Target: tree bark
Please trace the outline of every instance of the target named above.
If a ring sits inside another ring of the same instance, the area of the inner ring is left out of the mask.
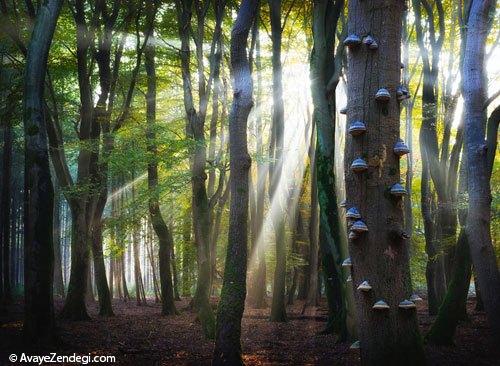
[[[25,313],[23,331],[25,339],[30,343],[41,343],[49,344],[53,341],[54,333],[53,282],[53,188],[50,173],[45,114],[44,113],[44,92],[47,63],[50,47],[62,4],[62,0],[48,0],[39,6],[27,54],[23,105],[24,113],[25,149],[24,246],[24,263]]]
[[[1,241],[0,246],[0,300],[4,303],[10,302],[11,298],[10,256],[11,250],[11,215],[14,215],[11,211],[11,191],[12,159],[12,127],[9,118],[11,113],[7,113],[3,122],[3,136],[2,167],[1,195],[0,200],[1,204],[0,221],[0,237]]]
[[[464,99],[465,147],[467,156],[469,205],[466,230],[469,238],[475,238],[469,243],[471,256],[485,308],[492,331],[495,336],[500,337],[500,276],[491,237],[490,227],[491,221],[491,191],[489,177],[489,168],[487,164],[487,145],[485,141],[485,133],[486,117],[484,109],[486,98],[486,80],[484,66],[485,43],[488,32],[489,15],[491,10],[495,8],[496,1],[492,0],[482,1],[472,0],[467,27],[467,40],[465,48],[462,75],[462,90]]]
[[[146,111],[147,117],[147,149],[150,156],[148,163],[148,182],[149,198],[148,205],[151,222],[159,241],[159,262],[160,280],[162,304],[162,315],[175,315],[177,312],[175,307],[171,267],[171,254],[173,250],[173,238],[169,228],[162,215],[159,202],[158,171],[158,152],[156,138],[156,91],[157,87],[156,83],[155,56],[156,52],[154,43],[150,42],[147,46],[145,52],[145,65],[147,76]],[[153,36],[155,14],[157,7],[157,3],[152,0],[146,1],[146,7],[148,27],[148,32]]]
[[[313,8],[313,34],[314,46],[311,58],[311,68],[312,94],[314,106],[314,123],[316,127],[317,135],[315,158],[315,166],[319,207],[319,242],[321,261],[329,312],[326,332],[337,332],[343,340],[348,337],[346,322],[346,293],[345,280],[340,267],[342,250],[341,245],[341,233],[337,200],[335,173],[335,90],[340,77],[342,53],[338,54],[332,59],[331,54],[335,52],[335,34],[338,20],[343,10],[344,2],[316,1]]]
[[[60,210],[61,206],[61,193],[58,184],[54,181],[54,206],[53,221],[54,253],[54,294],[62,299],[64,296],[64,285],[62,271],[61,246],[61,220],[60,216],[61,214]]]
[[[271,27],[272,53],[273,85],[273,101],[272,124],[269,172],[269,191],[270,201],[278,207],[278,214],[273,214],[272,219],[275,236],[276,256],[276,263],[273,282],[273,291],[271,309],[270,320],[276,322],[283,322],[287,321],[285,302],[286,270],[286,238],[283,202],[283,198],[278,190],[278,186],[282,172],[283,160],[284,128],[284,110],[282,76],[281,48],[282,44],[282,31],[283,31],[281,19],[282,0],[268,0],[270,13]]]
[[[99,315],[104,316],[114,316],[111,300],[111,296],[107,280],[104,259],[102,240],[102,219],[98,222],[94,222],[94,225],[92,235],[92,251],[94,267],[94,276],[98,294],[99,306]]]
[[[408,274],[409,268],[408,241],[404,232],[402,198],[389,195],[390,186],[400,181],[399,159],[392,150],[399,137],[399,118],[400,110],[395,93],[400,81],[401,32],[404,3],[397,0],[376,0],[371,2],[349,1],[348,18],[348,32],[362,37],[369,33],[378,43],[378,50],[372,50],[362,44],[348,50],[347,82],[349,99],[347,118],[349,122],[359,120],[366,124],[367,130],[362,136],[346,135],[345,176],[346,197],[349,207],[353,206],[358,209],[369,231],[360,234],[359,238],[349,241],[349,249],[352,263],[351,272],[355,288],[366,279],[372,287],[370,292],[355,291],[361,351],[361,361],[363,365],[399,364],[421,365],[425,363],[415,310],[398,308],[399,303],[411,296],[411,285]],[[356,173],[350,169],[352,162],[362,156],[369,164],[366,172]],[[391,98],[385,105],[375,100],[376,94],[383,87],[389,91]],[[384,300],[390,308],[383,310],[372,309],[378,300]]]
[[[233,83],[233,102],[229,125],[230,145],[230,187],[231,191],[228,242],[223,285],[217,315],[216,338],[212,365],[243,365],[240,340],[241,334],[241,320],[243,315],[246,293],[247,244],[249,185],[248,181],[251,162],[247,146],[247,124],[248,116],[253,105],[252,96],[253,88],[247,52],[248,35],[256,14],[258,2],[254,0],[243,0],[240,7],[231,35],[231,60]]]

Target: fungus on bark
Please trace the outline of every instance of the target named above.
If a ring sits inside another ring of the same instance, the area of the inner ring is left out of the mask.
[[[358,220],[352,225],[351,230],[358,233],[368,232],[368,228],[366,224],[362,221],[360,220]]]
[[[367,170],[368,169],[368,165],[365,161],[365,160],[361,158],[358,158],[354,160],[351,165],[351,170],[354,172],[359,173]]]
[[[361,215],[356,207],[352,207],[347,211],[346,216],[346,218],[351,219],[360,219],[361,217]]]
[[[383,300],[379,300],[374,304],[372,308],[376,310],[386,310],[390,308],[388,304],[384,301]]]
[[[395,145],[393,149],[394,153],[398,156],[402,156],[408,154],[410,151],[408,147],[402,140],[398,140]]]
[[[415,303],[413,301],[407,300],[406,299],[399,303],[398,307],[402,309],[415,309],[416,307]]]
[[[390,101],[391,97],[389,91],[385,88],[380,88],[377,92],[375,96],[375,100],[378,102],[383,103],[387,103]]]
[[[364,122],[360,121],[355,121],[350,124],[349,129],[348,131],[351,135],[356,136],[360,135],[366,132],[366,126]]]
[[[394,196],[399,197],[406,195],[407,193],[406,189],[399,183],[395,183],[391,188],[390,190],[390,194]]]
[[[345,259],[342,264],[342,267],[352,267],[352,265],[351,258],[349,257]]]
[[[357,288],[357,290],[365,292],[372,290],[372,288],[368,281],[364,280]]]
[[[347,37],[344,41],[343,44],[349,48],[354,48],[360,45],[361,43],[361,39],[358,35],[354,34],[352,34],[348,36]]]

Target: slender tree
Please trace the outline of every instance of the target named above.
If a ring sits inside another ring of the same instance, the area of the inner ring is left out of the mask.
[[[213,358],[213,365],[243,365],[240,340],[241,332],[241,320],[243,315],[246,293],[247,245],[248,208],[249,188],[248,180],[251,163],[247,145],[247,119],[253,105],[252,95],[253,86],[247,53],[248,35],[255,17],[258,2],[254,0],[243,0],[239,9],[237,17],[231,33],[231,62],[233,82],[233,101],[229,124],[230,146],[230,167],[231,171],[230,180],[231,193],[230,206],[230,218],[228,238],[228,244],[222,291],[217,314],[216,340]]]
[[[346,295],[345,281],[340,267],[342,250],[341,245],[341,231],[336,192],[335,173],[335,110],[336,106],[335,91],[340,78],[343,53],[340,49],[335,52],[335,37],[338,22],[344,7],[344,1],[315,1],[313,7],[313,36],[314,44],[311,56],[311,76],[312,94],[314,106],[314,122],[316,126],[317,136],[315,160],[315,168],[317,184],[317,193],[320,210],[319,215],[319,243],[321,255],[321,260],[329,309],[329,319],[326,331],[334,331],[340,334],[342,338],[347,338],[346,315]]]
[[[400,308],[400,303],[411,296],[411,285],[409,277],[408,239],[404,231],[402,197],[391,194],[391,187],[399,181],[399,157],[392,151],[399,137],[399,108],[396,93],[400,80],[402,18],[405,4],[397,0],[377,0],[372,2],[358,1],[349,2],[348,29],[349,37],[345,42],[349,49],[347,70],[348,102],[347,119],[349,124],[358,120],[364,122],[366,129],[364,134],[353,136],[347,133],[345,160],[345,183],[348,208],[356,207],[362,217],[362,221],[357,222],[351,227],[356,237],[349,242],[351,270],[354,287],[358,286],[364,281],[368,281],[371,287],[370,291],[355,291],[358,319],[362,364],[368,365],[389,364],[406,364],[417,365],[424,364],[424,355],[418,329],[415,309]],[[360,39],[370,36],[379,48],[366,46]],[[359,163],[358,169],[352,169],[352,163]],[[362,231],[365,224],[368,231],[360,233],[357,228]]]
[[[492,242],[490,229],[491,221],[491,191],[489,178],[491,169],[488,165],[488,146],[485,140],[486,114],[485,108],[487,87],[484,67],[485,45],[489,29],[490,13],[495,8],[496,0],[490,0],[482,1],[472,0],[467,25],[467,35],[462,72],[462,91],[464,99],[465,139],[465,149],[467,157],[467,171],[469,203],[466,228],[468,237],[475,239],[469,241],[471,256],[488,319],[494,335],[500,337],[500,275]]]
[[[162,215],[159,202],[158,181],[158,152],[156,140],[156,88],[155,47],[153,39],[154,23],[155,14],[158,7],[158,2],[154,0],[148,0],[146,3],[146,14],[148,26],[147,32],[151,41],[147,44],[145,52],[145,64],[147,76],[146,110],[147,118],[147,134],[148,150],[150,157],[148,164],[149,213],[152,225],[159,241],[159,260],[160,280],[162,304],[162,315],[171,315],[176,314],[173,289],[171,265],[171,254],[173,250],[173,238],[169,228]]]
[[[269,193],[270,201],[279,208],[278,213],[272,215],[273,226],[275,235],[276,257],[276,263],[273,282],[273,290],[270,319],[271,321],[282,322],[287,321],[285,301],[286,271],[286,238],[283,201],[278,190],[278,186],[282,172],[283,161],[284,127],[284,109],[282,77],[283,77],[281,55],[283,27],[281,18],[282,12],[282,0],[268,0],[269,6],[271,25],[272,55],[273,85],[273,102],[271,138],[269,153],[270,160],[269,167]]]
[[[37,343],[49,343],[53,341],[54,333],[53,286],[53,229],[52,225],[53,211],[53,187],[51,182],[47,138],[44,99],[45,78],[50,47],[62,4],[62,0],[48,0],[39,6],[27,53],[23,106],[24,114],[25,150],[24,247],[24,275],[25,305],[24,336],[27,341]]]

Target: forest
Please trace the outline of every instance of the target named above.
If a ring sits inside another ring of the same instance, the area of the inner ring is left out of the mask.
[[[491,0],[0,0],[0,364],[236,365],[500,365],[500,154],[497,146],[500,117],[500,4]]]

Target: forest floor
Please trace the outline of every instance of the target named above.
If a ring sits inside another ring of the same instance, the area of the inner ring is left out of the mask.
[[[22,303],[16,303],[10,306],[7,313],[0,314],[0,365],[10,364],[7,360],[10,353],[47,354],[54,352],[61,354],[94,354],[115,356],[118,365],[210,365],[213,343],[203,338],[200,325],[189,308],[187,299],[177,302],[178,316],[160,317],[160,305],[150,301],[147,306],[137,306],[133,300],[126,303],[114,299],[114,309],[116,316],[107,318],[98,317],[96,303],[88,306],[93,320],[80,322],[56,320],[61,342],[53,349],[36,350],[21,345]],[[296,301],[294,305],[288,307],[289,321],[285,323],[270,323],[267,319],[270,310],[246,310],[242,326],[242,344],[246,365],[359,365],[359,350],[350,350],[350,343],[336,343],[336,336],[317,334],[323,329],[326,319],[326,311],[324,303],[311,314],[303,317],[300,313],[304,302]],[[500,347],[493,347],[484,312],[475,312],[473,301],[468,301],[469,319],[458,327],[455,345],[451,347],[426,347],[427,358],[430,365],[500,365]],[[417,307],[422,334],[428,330],[433,320],[427,314],[425,301]],[[60,309],[63,303],[59,299],[56,303],[56,310]]]

